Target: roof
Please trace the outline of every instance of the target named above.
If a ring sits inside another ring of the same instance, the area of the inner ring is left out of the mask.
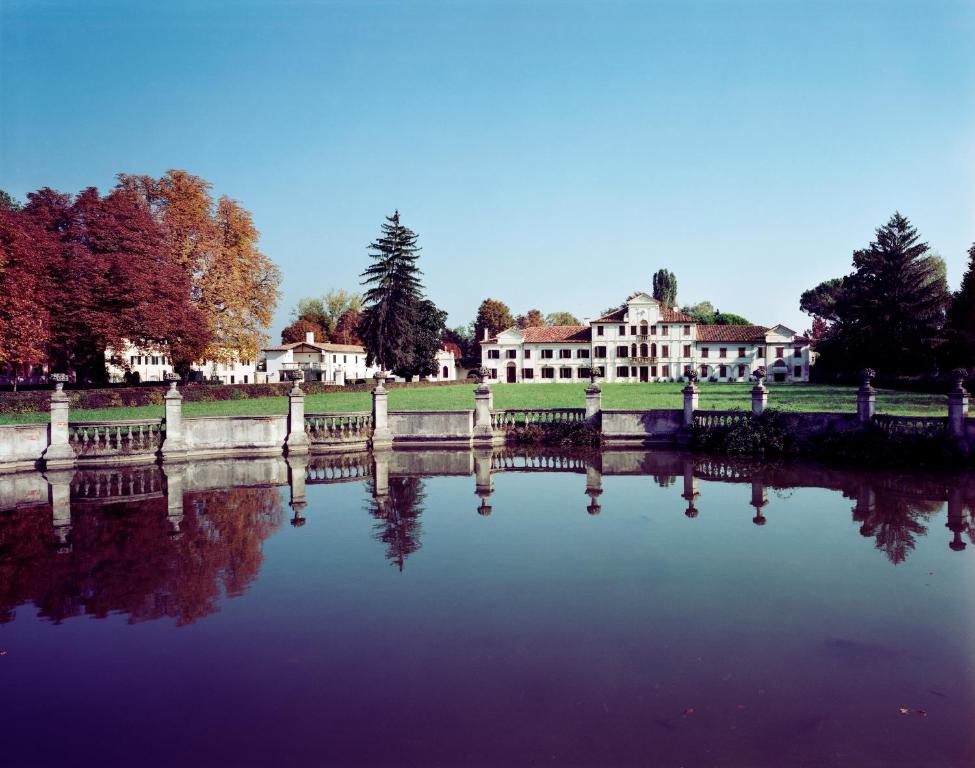
[[[531,327],[520,329],[506,329],[514,330],[522,335],[524,343],[591,343],[591,328],[587,326],[572,325],[570,326],[551,326]],[[481,343],[498,343],[497,336],[485,340]]]
[[[670,323],[698,323],[696,319],[673,308],[660,307],[661,316],[660,321]],[[594,323],[603,322],[623,322],[626,314],[626,308],[620,308],[593,321]]]
[[[699,324],[697,330],[697,340],[708,342],[747,342],[764,341],[766,333],[769,329],[763,326],[751,325],[725,325]]]
[[[340,353],[365,353],[364,347],[357,345],[351,345],[324,343],[302,341],[298,342],[278,345],[269,347],[262,349],[263,352],[278,351],[287,351],[302,346],[312,347],[322,352]]]

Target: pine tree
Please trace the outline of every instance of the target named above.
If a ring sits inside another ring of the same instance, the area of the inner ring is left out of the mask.
[[[362,274],[362,284],[366,289],[363,299],[364,307],[359,328],[359,335],[366,349],[368,364],[376,363],[385,371],[409,367],[413,359],[415,311],[422,296],[421,272],[416,264],[419,252],[416,234],[402,224],[397,210],[382,226],[381,236],[369,246],[369,255],[372,261]]]
[[[970,368],[975,367],[975,243],[968,249],[969,265],[963,277],[959,291],[953,295],[948,320],[948,330],[951,364]]]
[[[677,303],[677,279],[673,272],[666,269],[661,269],[654,273],[652,278],[653,290],[653,297],[659,301],[663,306],[669,308],[676,307]]]

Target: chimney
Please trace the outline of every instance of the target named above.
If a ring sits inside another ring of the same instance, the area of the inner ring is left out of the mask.
[[[314,333],[313,331],[309,331],[305,333],[306,339],[306,343],[314,343]]]
[[[486,326],[483,330],[483,340],[485,340],[486,341],[489,337],[489,330]]]
[[[583,325],[588,327],[589,326],[590,326],[592,321],[591,318],[587,317],[583,319]]]

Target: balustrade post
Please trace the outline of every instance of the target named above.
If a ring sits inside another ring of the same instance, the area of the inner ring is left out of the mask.
[[[185,456],[186,450],[182,419],[182,396],[177,390],[178,374],[168,373],[164,377],[171,386],[164,397],[165,421],[165,433],[161,451],[163,462],[175,460]]]
[[[75,462],[75,453],[70,444],[69,435],[69,397],[62,389],[68,378],[67,374],[55,373],[50,376],[51,380],[55,382],[55,390],[52,394],[50,402],[50,423],[48,433],[48,445],[42,456],[46,468],[69,467],[73,466]]]
[[[289,401],[289,407],[287,425],[287,434],[285,442],[285,448],[288,455],[308,453],[310,442],[305,429],[304,407],[305,393],[301,390],[299,383],[303,378],[303,372],[298,370],[288,372],[293,382],[293,386],[288,395]]]
[[[481,369],[478,373],[481,382],[474,389],[475,406],[473,440],[476,444],[493,443],[492,415],[493,397],[489,386],[486,382],[486,369]]]
[[[388,394],[384,386],[385,374],[381,371],[375,374],[376,385],[372,393],[372,404],[373,432],[371,444],[373,449],[390,447],[393,441],[388,421]]]
[[[857,416],[859,424],[868,424],[873,420],[876,402],[876,391],[871,385],[871,379],[875,376],[875,372],[871,369],[865,368],[861,371],[862,383],[857,392]]]
[[[684,399],[683,402],[683,408],[684,412],[683,417],[684,426],[689,427],[693,426],[694,420],[694,412],[698,409],[699,401],[699,391],[693,379],[691,379],[686,387],[682,390]]]
[[[950,435],[957,438],[965,438],[965,424],[969,402],[969,394],[963,385],[968,373],[966,369],[955,369],[953,373],[955,380],[955,386],[948,394],[948,427]]]

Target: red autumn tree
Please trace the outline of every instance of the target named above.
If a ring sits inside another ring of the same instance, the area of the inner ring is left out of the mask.
[[[338,318],[332,340],[336,343],[354,345],[361,345],[362,343],[357,331],[360,321],[360,313],[354,309],[348,309]]]
[[[314,334],[313,338],[316,343],[323,343],[327,341],[327,335],[320,325],[303,318],[298,318],[282,330],[281,339],[283,344],[302,342],[306,341],[306,335],[309,331]]]

